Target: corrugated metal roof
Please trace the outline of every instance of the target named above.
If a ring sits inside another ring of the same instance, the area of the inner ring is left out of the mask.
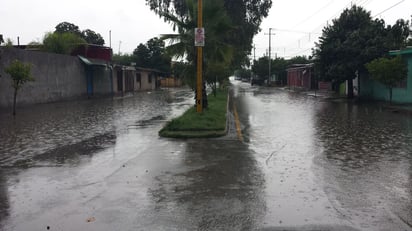
[[[95,66],[108,67],[108,65],[106,61],[104,60],[94,59],[88,58],[78,55],[79,59],[85,64],[89,66]]]
[[[389,54],[392,55],[399,55],[412,54],[412,47],[410,46],[406,47],[405,49],[399,50],[389,51]]]

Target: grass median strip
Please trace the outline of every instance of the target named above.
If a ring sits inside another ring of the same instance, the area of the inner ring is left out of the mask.
[[[226,134],[226,123],[227,97],[227,90],[217,90],[216,98],[212,93],[208,97],[208,108],[204,109],[202,113],[197,113],[195,107],[192,107],[183,114],[183,115],[168,122],[164,128],[159,131],[159,135],[163,137],[182,138],[207,138],[223,136]]]

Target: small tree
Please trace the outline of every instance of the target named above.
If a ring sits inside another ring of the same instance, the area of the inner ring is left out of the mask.
[[[18,60],[14,60],[7,68],[6,66],[5,72],[11,76],[12,80],[12,86],[14,89],[13,110],[13,115],[17,114],[16,113],[16,105],[17,93],[20,88],[27,82],[30,81],[34,81],[34,78],[31,77],[31,66],[30,64],[26,64]]]
[[[76,47],[81,44],[87,44],[87,42],[79,36],[73,33],[65,32],[67,33],[46,33],[46,34],[43,40],[43,48],[45,51],[60,54],[70,54],[73,50]]]
[[[370,62],[365,65],[372,78],[373,79],[378,81],[388,87],[389,91],[389,100],[392,104],[392,89],[396,86],[398,82],[406,78],[407,72],[407,67],[405,63],[400,56],[393,58],[382,58],[376,59]]]

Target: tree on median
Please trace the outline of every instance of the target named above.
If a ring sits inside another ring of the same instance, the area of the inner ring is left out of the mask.
[[[10,76],[12,80],[12,87],[14,88],[13,109],[13,115],[16,115],[16,102],[18,90],[27,82],[32,81],[34,81],[34,79],[31,75],[31,65],[29,64],[24,63],[18,60],[14,60],[9,66],[5,68],[5,72],[10,75]]]
[[[245,0],[222,0],[217,3],[222,6],[233,27],[223,42],[230,44],[235,49],[232,49],[232,59],[229,68],[233,71],[249,64],[249,60],[248,55],[251,53],[254,36],[260,31],[260,25],[263,19],[268,16],[268,12],[272,5],[272,0],[255,0],[251,1]],[[147,5],[160,16],[169,22],[178,21],[188,23],[192,17],[190,14],[190,8],[193,8],[193,4],[197,5],[195,1],[179,0],[172,1],[168,0],[146,0]],[[209,29],[206,32],[206,45],[210,39],[209,36],[210,31]],[[206,18],[206,11],[204,17],[206,22],[212,18]],[[209,4],[209,1],[204,1],[204,5]],[[170,15],[174,17],[164,17],[164,15]]]
[[[222,2],[218,0],[210,0],[204,3],[203,9],[204,25],[207,35],[203,55],[203,81],[213,85],[217,78],[220,83],[224,78],[228,78],[229,68],[233,58],[233,46],[227,43],[227,39],[233,31],[234,28],[229,17],[227,15]],[[186,59],[188,64],[184,71],[185,83],[194,89],[196,85],[196,78],[194,78],[196,71],[196,50],[194,46],[194,30],[197,24],[197,5],[195,0],[186,0],[187,11],[184,18],[174,16],[176,15],[167,12],[159,13],[165,20],[171,23],[177,33],[175,34],[167,34],[162,36],[163,40],[170,42],[167,51],[171,56],[177,59]]]

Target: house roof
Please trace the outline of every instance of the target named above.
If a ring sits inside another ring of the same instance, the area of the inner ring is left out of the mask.
[[[287,67],[289,68],[286,69],[287,71],[291,70],[295,70],[302,69],[312,68],[314,65],[314,63],[311,63],[307,64],[293,64]]]
[[[397,50],[389,51],[389,54],[392,55],[408,55],[412,54],[412,47],[410,46],[406,47],[405,49]]]
[[[85,64],[89,66],[96,66],[107,67],[108,65],[107,61],[98,59],[87,58],[80,55],[78,55],[79,59]]]
[[[139,72],[143,72],[156,73],[164,73],[159,70],[155,69],[147,68],[133,66],[129,66],[114,64],[116,65],[113,65],[115,69],[120,70],[135,70]]]

